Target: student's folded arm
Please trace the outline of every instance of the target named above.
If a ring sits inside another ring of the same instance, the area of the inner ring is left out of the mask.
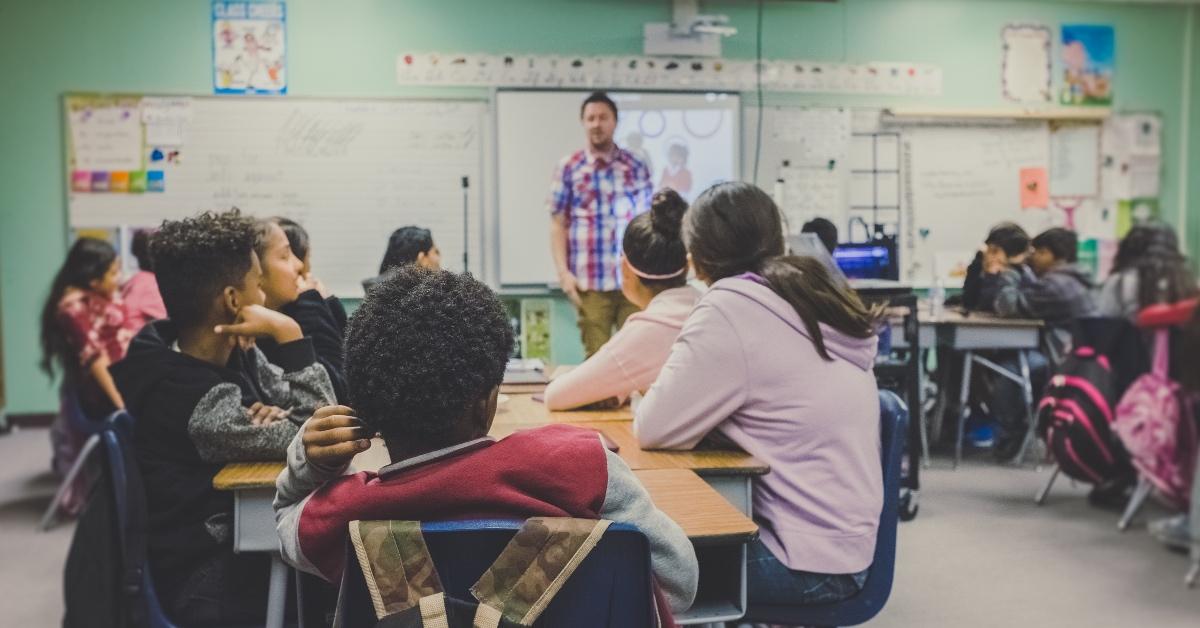
[[[331,380],[324,366],[317,362],[311,339],[304,338],[279,345],[276,364],[271,363],[257,347],[253,349],[258,378],[264,389],[270,397],[269,403],[291,411],[290,417],[293,424],[301,423],[309,418],[317,408],[336,403]]]
[[[307,459],[302,438],[303,426],[287,447],[287,466],[276,480],[277,493],[273,503],[281,546],[281,553],[286,562],[299,569],[320,576],[319,570],[303,555],[299,540],[300,519],[304,508],[313,493],[326,482],[344,474],[349,463],[337,468],[329,468],[318,465]]]
[[[708,303],[701,302],[688,318],[657,380],[635,411],[633,427],[640,446],[652,449],[690,449],[745,403],[748,378],[748,366],[738,330],[719,309]]]
[[[682,529],[664,513],[654,505],[648,493],[624,461],[614,453],[607,451],[608,480],[605,499],[600,516],[615,522],[635,525],[648,539],[654,576],[674,612],[684,611],[693,604],[698,585],[698,566],[694,547]]]
[[[1026,306],[1021,276],[1017,270],[1007,269],[995,277],[997,288],[995,294],[994,308],[997,315],[1002,317],[1013,318],[1025,316]]]
[[[190,417],[187,428],[189,436],[203,460],[210,463],[255,462],[281,459],[289,442],[297,433],[297,427],[294,423],[284,420],[261,426],[253,425],[243,404],[239,387],[230,383],[222,383],[213,387],[200,399]]]
[[[553,380],[545,390],[544,397],[546,407],[550,410],[564,410],[578,407],[615,397],[623,401],[638,386],[627,375],[618,358],[618,352],[633,349],[626,346],[629,335],[627,326],[584,363]]]

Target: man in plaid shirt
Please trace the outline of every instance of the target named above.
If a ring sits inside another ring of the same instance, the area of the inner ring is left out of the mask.
[[[595,92],[586,98],[581,108],[581,121],[587,136],[587,147],[564,158],[555,170],[548,204],[551,215],[550,241],[560,287],[577,308],[582,339],[588,356],[596,352],[623,323],[626,317],[638,309],[622,295],[620,265],[622,240],[626,227],[634,217],[649,210],[652,193],[651,173],[645,164],[630,152],[617,146],[613,140],[617,119],[617,106],[604,92]]]

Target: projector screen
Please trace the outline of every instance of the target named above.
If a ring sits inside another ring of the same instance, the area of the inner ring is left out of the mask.
[[[549,216],[547,201],[556,167],[561,159],[585,147],[586,140],[580,121],[580,106],[589,91],[500,91],[496,98],[496,128],[499,259],[499,276],[501,285],[553,285],[557,281],[549,248]],[[713,183],[740,178],[740,98],[734,93],[697,93],[608,92],[620,109],[614,141],[640,158],[649,166],[655,190],[665,185],[676,189],[689,201]]]

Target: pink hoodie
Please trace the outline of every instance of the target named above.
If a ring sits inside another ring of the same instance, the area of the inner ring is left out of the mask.
[[[549,410],[562,410],[581,406],[614,397],[623,400],[634,391],[644,391],[655,381],[681,328],[701,294],[689,285],[663,291],[654,297],[644,311],[630,315],[621,330],[580,366],[555,379],[545,391],[545,404]]]
[[[714,429],[770,466],[770,473],[755,480],[753,507],[765,546],[790,569],[829,574],[856,574],[871,565],[883,499],[877,388],[872,369],[878,339],[854,339],[822,324],[821,329],[831,361],[822,360],[794,308],[768,287],[745,278],[729,278],[716,282],[703,296],[686,322],[656,383],[635,411],[634,430],[642,448],[691,449]]]

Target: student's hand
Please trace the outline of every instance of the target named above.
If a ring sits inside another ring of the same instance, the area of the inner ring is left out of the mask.
[[[983,270],[985,274],[993,275],[1003,272],[1009,265],[1008,258],[1002,250],[996,249],[990,249],[984,253],[983,264]]]
[[[371,443],[370,436],[360,420],[353,416],[354,410],[345,406],[328,406],[318,409],[306,423],[302,437],[306,457],[311,463],[328,468],[336,468],[344,466],[357,454],[369,449]]]
[[[298,285],[300,293],[310,290],[317,290],[323,299],[330,297],[330,292],[319,278],[317,278],[312,272],[298,276]]]
[[[276,406],[264,404],[261,402],[255,402],[251,407],[246,409],[248,415],[252,424],[258,426],[266,426],[284,419],[290,416],[290,411]]]
[[[229,325],[219,325],[214,328],[215,333],[223,335],[254,338],[259,337],[270,337],[280,344],[300,339],[303,335],[298,324],[288,316],[260,305],[248,305],[241,308],[234,323]]]
[[[577,285],[577,279],[570,271],[563,271],[559,273],[559,281],[560,287],[571,303],[577,307],[582,307],[582,302]]]

